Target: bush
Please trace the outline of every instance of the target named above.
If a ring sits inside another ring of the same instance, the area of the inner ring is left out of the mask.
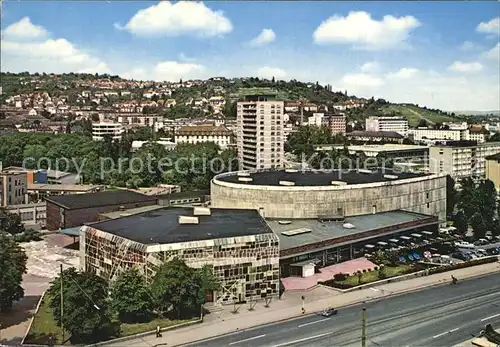
[[[348,275],[344,273],[338,273],[333,276],[335,282],[336,281],[343,281],[347,279]]]
[[[466,262],[455,264],[454,265],[437,267],[429,269],[429,274],[434,274],[441,273],[449,271],[454,270],[465,268],[477,265],[480,265],[492,263],[499,261],[497,257],[490,257],[492,258],[488,258],[478,259]]]

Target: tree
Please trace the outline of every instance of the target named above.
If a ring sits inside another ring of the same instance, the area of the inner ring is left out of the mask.
[[[200,297],[199,296],[199,301],[203,303],[205,302],[205,297],[206,293],[217,291],[221,289],[221,284],[217,277],[214,275],[212,266],[206,264],[202,268],[198,269],[195,275],[198,279],[197,281],[201,286],[199,293]]]
[[[417,127],[423,127],[427,128],[428,126],[428,122],[424,119],[420,119],[418,124]]]
[[[382,265],[379,267],[378,274],[378,278],[381,280],[387,278],[387,273],[386,269],[384,265]]]
[[[132,268],[126,270],[120,274],[112,286],[111,293],[111,308],[118,316],[121,322],[132,323],[143,322],[147,321],[151,318],[153,307],[152,296],[150,290],[145,281],[145,279],[136,268]]]
[[[455,209],[457,193],[455,187],[455,182],[451,176],[447,174],[446,181],[446,200],[447,206],[446,210],[447,216],[451,216]]]
[[[200,300],[203,294],[202,284],[198,282],[199,278],[196,274],[195,270],[187,266],[183,260],[176,258],[171,261],[164,263],[158,270],[155,276],[151,287],[156,304],[160,312],[164,313],[171,310],[176,313],[177,318],[180,318],[196,311],[202,303]]]
[[[24,291],[21,285],[23,273],[26,273],[26,267],[27,257],[23,248],[18,245],[13,239],[4,232],[0,231],[0,312],[5,312],[10,310],[14,301],[20,300],[24,295]]]
[[[0,230],[8,233],[11,235],[21,234],[21,233],[25,232],[25,228],[21,221],[21,217],[17,214],[10,213],[1,209],[0,210],[0,214],[3,218],[0,221]]]
[[[70,268],[62,272],[63,282],[63,293],[64,315],[61,319],[61,295],[60,291],[61,285],[61,277],[56,278],[47,292],[53,315],[58,325],[61,326],[61,320],[63,321],[65,329],[71,333],[71,342],[94,342],[100,340],[114,334],[108,310],[108,283],[102,278],[89,272],[77,272],[75,268]]]
[[[463,211],[459,211],[457,212],[452,214],[450,219],[453,223],[453,227],[457,228],[457,233],[459,234],[463,234],[467,233],[468,229],[468,221]]]

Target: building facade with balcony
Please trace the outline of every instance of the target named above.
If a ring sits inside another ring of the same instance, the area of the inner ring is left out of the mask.
[[[284,145],[285,139],[283,127],[284,127],[284,102],[276,100],[276,93],[272,91],[264,91],[260,94],[254,93],[247,94],[243,100],[237,103],[237,139],[238,157],[241,168],[245,170],[271,168],[282,168],[284,164]]]

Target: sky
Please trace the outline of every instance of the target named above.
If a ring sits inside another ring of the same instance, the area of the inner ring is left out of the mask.
[[[20,1],[3,3],[2,14],[1,71],[20,72],[24,71],[53,73],[74,72],[107,73],[140,80],[174,81],[218,76],[231,77],[256,77],[317,82],[360,97],[382,98],[394,102],[407,102],[450,111],[487,111],[500,109],[500,2],[439,2],[435,1],[379,2],[370,1],[348,2],[308,2],[214,1],[210,2],[96,1]]]

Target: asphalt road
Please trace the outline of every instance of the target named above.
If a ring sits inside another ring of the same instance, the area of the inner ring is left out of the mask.
[[[491,323],[495,329],[500,327],[500,274],[497,274],[460,282],[456,285],[448,284],[389,298],[366,304],[367,312],[367,346],[438,346],[442,347],[453,346],[471,338],[479,333],[487,323]],[[273,324],[186,345],[192,347],[219,347],[223,346],[240,347],[302,347],[361,346],[361,330],[362,304],[339,309],[338,315],[326,319],[318,314],[280,323]]]

